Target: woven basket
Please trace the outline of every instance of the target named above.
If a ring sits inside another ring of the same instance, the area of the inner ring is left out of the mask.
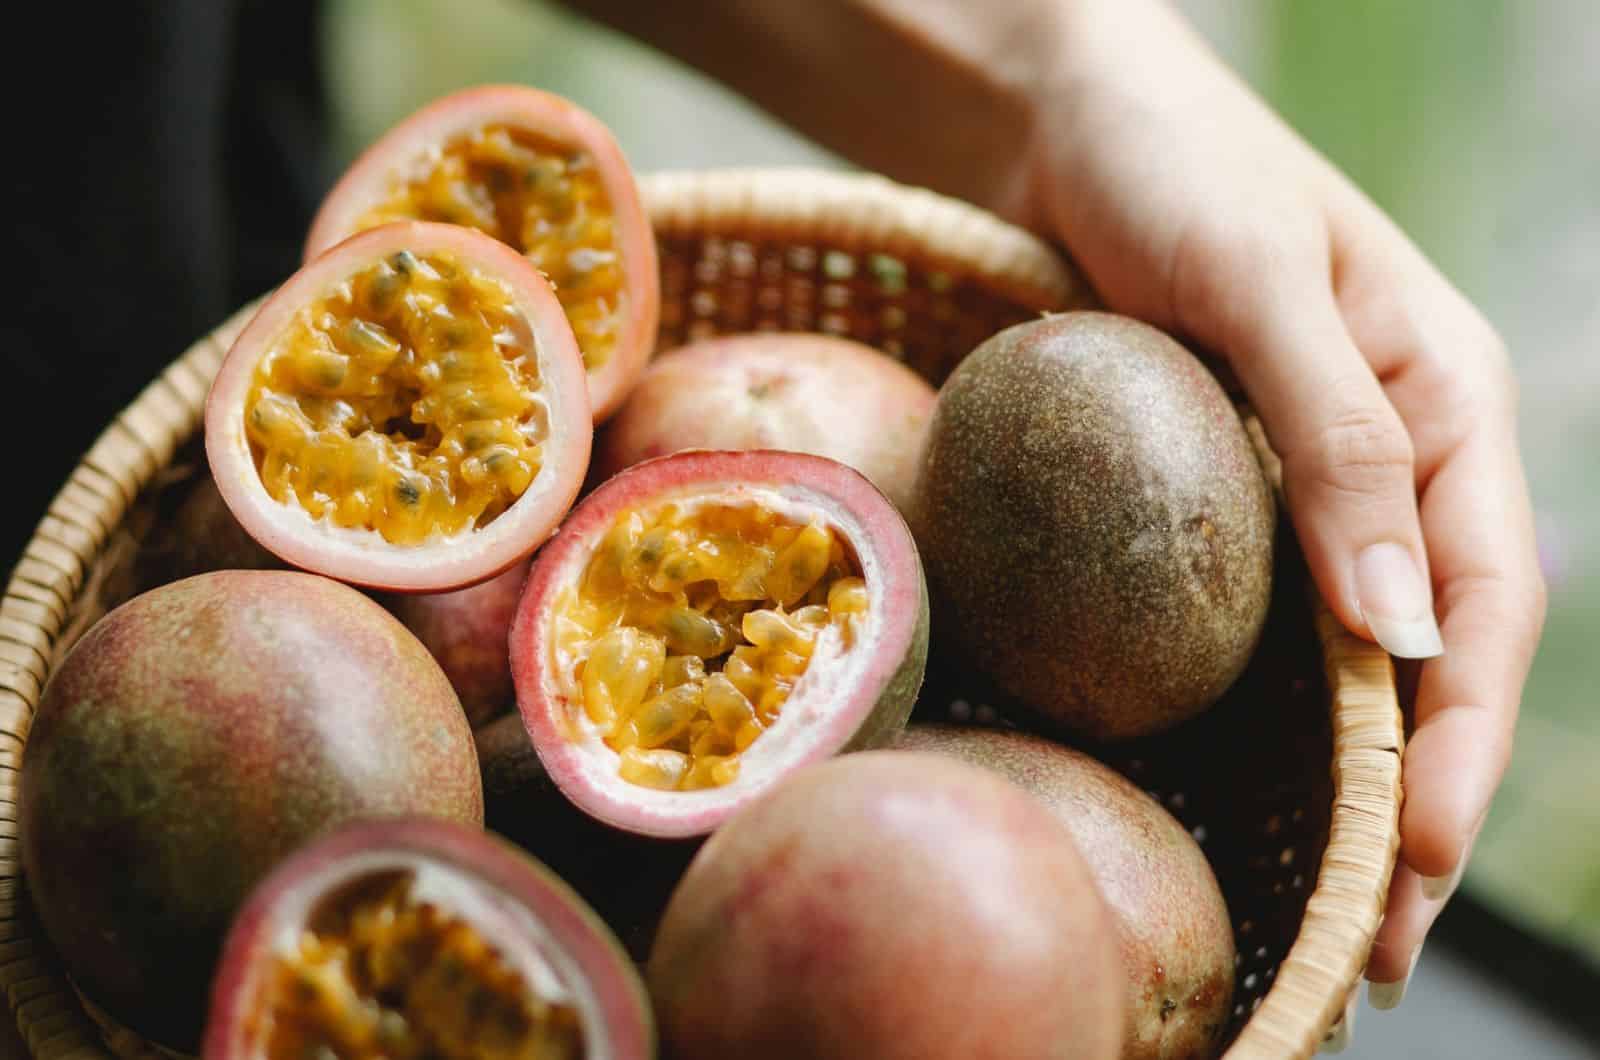
[[[1380,917],[1398,845],[1401,725],[1388,657],[1343,631],[1311,590],[1291,538],[1285,536],[1269,628],[1250,668],[1220,706],[1171,735],[1099,752],[1163,801],[1202,841],[1229,902],[1240,956],[1229,1059],[1303,1057],[1314,1052],[1351,998]],[[1071,268],[1039,241],[966,205],[876,178],[790,170],[667,174],[645,179],[644,190],[660,242],[662,275],[661,348],[712,334],[766,328],[847,334],[903,359],[936,384],[982,338],[1042,311],[1092,304],[1092,295]],[[184,353],[105,430],[60,491],[19,561],[0,608],[0,969],[0,978],[22,1039],[39,1060],[153,1053],[153,1048],[83,1003],[63,977],[29,912],[17,859],[17,773],[35,704],[54,665],[80,632],[135,589],[131,559],[178,484],[204,471],[194,439],[209,381],[253,307],[247,307]],[[920,715],[982,721],[1004,713],[1005,701],[964,674],[931,668]]]

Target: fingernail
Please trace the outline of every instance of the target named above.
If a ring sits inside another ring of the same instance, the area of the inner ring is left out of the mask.
[[[1357,602],[1363,617],[1377,642],[1392,655],[1403,658],[1428,658],[1443,654],[1442,638],[1432,610],[1430,590],[1407,549],[1397,544],[1386,542],[1368,546],[1358,555],[1355,566]]]
[[[1448,900],[1458,889],[1487,815],[1487,808],[1480,815],[1472,830],[1453,871],[1445,876],[1420,876],[1420,888],[1425,898],[1432,901]]]
[[[1387,983],[1369,982],[1368,987],[1368,1001],[1375,1010],[1392,1010],[1400,1005],[1404,997],[1407,986],[1419,960],[1421,949],[1420,945],[1413,951],[1405,975],[1397,981]]]
[[[1466,861],[1464,854],[1453,872],[1445,876],[1420,877],[1420,887],[1424,897],[1432,901],[1446,900],[1452,896],[1459,885]]]

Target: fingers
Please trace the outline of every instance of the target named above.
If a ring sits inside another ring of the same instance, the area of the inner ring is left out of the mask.
[[[1342,310],[1361,349],[1386,377],[1385,388],[1413,438],[1422,494],[1420,509],[1446,654],[1421,666],[1415,689],[1415,728],[1404,761],[1408,801],[1402,817],[1402,857],[1427,879],[1430,892],[1447,892],[1498,784],[1509,756],[1518,704],[1544,616],[1544,586],[1538,569],[1533,522],[1515,434],[1515,382],[1499,339],[1470,305],[1373,210],[1366,225],[1346,217],[1342,248],[1348,260],[1339,294]]]
[[[1252,253],[1247,242],[1243,257],[1202,255],[1178,274],[1197,277],[1189,286],[1174,282],[1186,329],[1226,352],[1283,463],[1285,497],[1311,572],[1330,607],[1347,627],[1378,642],[1393,655],[1410,658],[1434,657],[1441,651],[1417,506],[1412,446],[1408,432],[1367,361],[1350,337],[1333,294],[1324,252]]]
[[[1430,886],[1430,881],[1403,862],[1395,866],[1384,917],[1375,938],[1366,969],[1369,1003],[1377,1010],[1392,1010],[1400,1005],[1419,962],[1426,937],[1451,896],[1455,882],[1459,882],[1459,868],[1448,891]],[[1464,867],[1483,824],[1481,816],[1468,837],[1460,864]]]
[[[1403,864],[1396,866],[1391,883],[1385,915],[1372,947],[1367,968],[1369,1002],[1377,1009],[1393,1009],[1399,1005],[1420,955],[1422,941],[1444,904],[1443,900],[1431,900],[1424,895],[1418,875]]]
[[[1447,654],[1423,668],[1417,686],[1416,723],[1404,764],[1408,796],[1401,820],[1404,859],[1439,893],[1457,875],[1468,843],[1482,821],[1508,761],[1522,691],[1542,627],[1545,607],[1544,585],[1538,569],[1532,519],[1511,423],[1485,419],[1444,460],[1423,497],[1422,519],[1432,547]]]
[[[1368,254],[1336,295],[1331,276],[1317,269],[1296,270],[1293,256],[1250,274],[1242,295],[1239,270],[1219,272],[1216,287],[1192,281],[1184,302],[1187,331],[1227,352],[1284,464],[1285,495],[1308,563],[1328,604],[1348,627],[1368,634],[1396,656],[1426,659],[1417,678],[1416,725],[1404,762],[1408,798],[1401,819],[1402,849],[1388,908],[1368,964],[1372,1003],[1380,1008],[1398,1005],[1432,923],[1453,891],[1508,761],[1517,706],[1544,610],[1534,553],[1532,523],[1516,447],[1511,379],[1492,333],[1435,272],[1418,272],[1410,256]]]
[[[1486,707],[1462,704],[1436,712],[1430,722],[1418,729],[1406,747],[1403,769],[1407,794],[1401,817],[1402,861],[1423,877],[1423,888],[1430,897],[1445,898],[1454,890],[1469,842],[1479,829],[1510,754],[1511,726],[1505,714],[1499,714]]]
[[[1415,728],[1406,748],[1403,772],[1407,795],[1401,818],[1401,857],[1367,971],[1374,1008],[1398,1005],[1426,935],[1460,880],[1508,761],[1521,694],[1544,618],[1544,585],[1538,569],[1532,516],[1515,437],[1515,385],[1504,348],[1484,320],[1374,207],[1352,194],[1336,214],[1335,237],[1341,252],[1340,306],[1353,336],[1375,370],[1412,437],[1422,495],[1419,514],[1428,549],[1445,654],[1420,666],[1415,687]]]

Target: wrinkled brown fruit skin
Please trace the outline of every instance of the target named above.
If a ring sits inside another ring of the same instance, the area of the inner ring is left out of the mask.
[[[525,560],[499,576],[466,589],[437,594],[386,594],[379,599],[426,647],[446,674],[474,728],[509,710],[515,701],[509,658],[509,631],[530,565]]]
[[[1238,414],[1213,376],[1191,354],[1162,332],[1134,320],[1105,313],[1075,311],[1016,325],[987,340],[957,367],[940,392],[909,513],[934,596],[937,629],[953,632],[964,653],[1006,691],[1067,730],[1099,740],[1127,739],[1169,728],[1212,705],[1239,675],[1258,641],[1269,603],[1276,514],[1272,495]]]
[[[188,579],[144,594],[107,615],[72,648],[43,693],[23,758],[20,829],[24,867],[38,915],[69,972],[89,996],[139,1032],[179,1049],[192,1047],[204,1016],[209,976],[232,915],[256,882],[297,846],[338,822],[360,815],[425,814],[481,825],[482,794],[470,730],[449,683],[417,640],[374,602],[342,584],[302,573],[223,571]]]
[[[1204,853],[1187,830],[1142,789],[1092,757],[1038,737],[1015,732],[919,724],[904,731],[896,747],[942,754],[996,771],[1043,802],[1071,832],[1115,918],[1128,993],[1123,1060],[1202,1060],[1215,1055],[1228,1019],[1235,981],[1235,944],[1228,909]]]
[[[733,819],[706,841],[668,907],[646,972],[663,1038],[672,1056],[705,1060],[728,1058],[923,1060],[927,1058],[1106,1058],[1118,1056],[1123,1017],[1114,928],[1081,857],[1061,824],[1024,792],[983,770],[939,756],[871,750],[809,767]]]

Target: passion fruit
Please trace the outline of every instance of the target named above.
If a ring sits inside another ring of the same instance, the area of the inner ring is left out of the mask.
[[[149,1037],[181,1049],[193,1045],[203,1015],[207,984],[229,921],[255,884],[282,858],[326,828],[355,816],[422,813],[480,825],[484,806],[471,734],[449,683],[417,640],[377,604],[349,587],[313,575],[279,570],[204,574],[152,590],[110,612],[78,641],[57,667],[43,692],[22,759],[20,825],[22,862],[43,928],[78,985],[104,1008]]]
[[[998,686],[1059,725],[1098,740],[1124,739],[1166,729],[1212,705],[1241,673],[1261,634],[1270,598],[1276,508],[1261,467],[1239,416],[1215,378],[1183,346],[1153,327],[1112,314],[1076,311],[1014,325],[984,342],[957,367],[939,392],[909,512],[939,609],[940,626]]]
[[[386,596],[383,604],[412,631],[435,658],[455,689],[469,720],[475,728],[508,711],[514,703],[508,648],[509,631],[528,571],[528,562],[522,562],[500,575],[478,585],[448,593]]]
[[[883,742],[903,726],[921,683],[926,658],[927,601],[915,545],[899,513],[863,476],[834,461],[798,453],[688,451],[633,466],[590,494],[536,560],[511,632],[511,660],[519,707],[534,748],[554,783],[585,812],[620,829],[666,838],[705,834],[736,809],[806,762]]]
[[[1114,930],[1101,898],[1068,832],[1037,801],[989,772],[941,756],[868,751],[808,768],[729,821],[704,844],[667,908],[646,972],[663,1038],[676,1055],[699,1058],[810,1058],[1045,1057],[1116,1058],[1124,1016]]]
[[[437,592],[473,585],[513,566],[542,544],[572,504],[587,469],[592,430],[583,370],[570,327],[547,282],[526,260],[493,239],[465,227],[411,222],[384,226],[353,237],[307,265],[270,297],[230,348],[207,398],[205,446],[218,489],[240,523],[258,542],[295,566],[362,585],[404,592]]]
[[[1127,990],[1123,1060],[1199,1060],[1216,1054],[1232,1003],[1236,951],[1228,909],[1205,855],[1190,833],[1149,795],[1120,774],[1090,756],[1042,738],[1013,731],[914,724],[896,742],[898,748],[942,754],[995,771],[1039,799],[1068,828],[1114,918]]]
[[[137,587],[141,591],[198,574],[221,570],[259,570],[282,569],[284,563],[248,535],[226,506],[212,478],[200,474],[167,519],[157,520],[139,547]]]
[[[597,437],[593,476],[602,481],[631,464],[686,448],[729,449],[772,449],[805,452],[834,459],[861,472],[903,511],[909,498],[922,440],[935,400],[935,390],[910,368],[868,346],[846,339],[803,333],[753,333],[705,340],[676,349],[654,360],[619,413]]]
[[[393,819],[352,823],[292,856],[256,889],[232,926],[214,981],[203,1055],[209,1060],[302,1060],[307,1057],[372,1058],[642,1060],[656,1055],[650,1005],[636,970],[608,930],[565,884],[537,862],[487,833],[437,819]]]
[[[659,274],[654,236],[629,165],[608,129],[593,116],[565,99],[524,86],[482,86],[448,95],[413,114],[380,138],[354,163],[324,201],[307,240],[307,261],[354,232],[395,220],[413,219],[469,226],[511,245],[549,278],[570,319],[588,372],[589,393],[596,423],[615,412],[639,376],[654,347],[659,314]]]

